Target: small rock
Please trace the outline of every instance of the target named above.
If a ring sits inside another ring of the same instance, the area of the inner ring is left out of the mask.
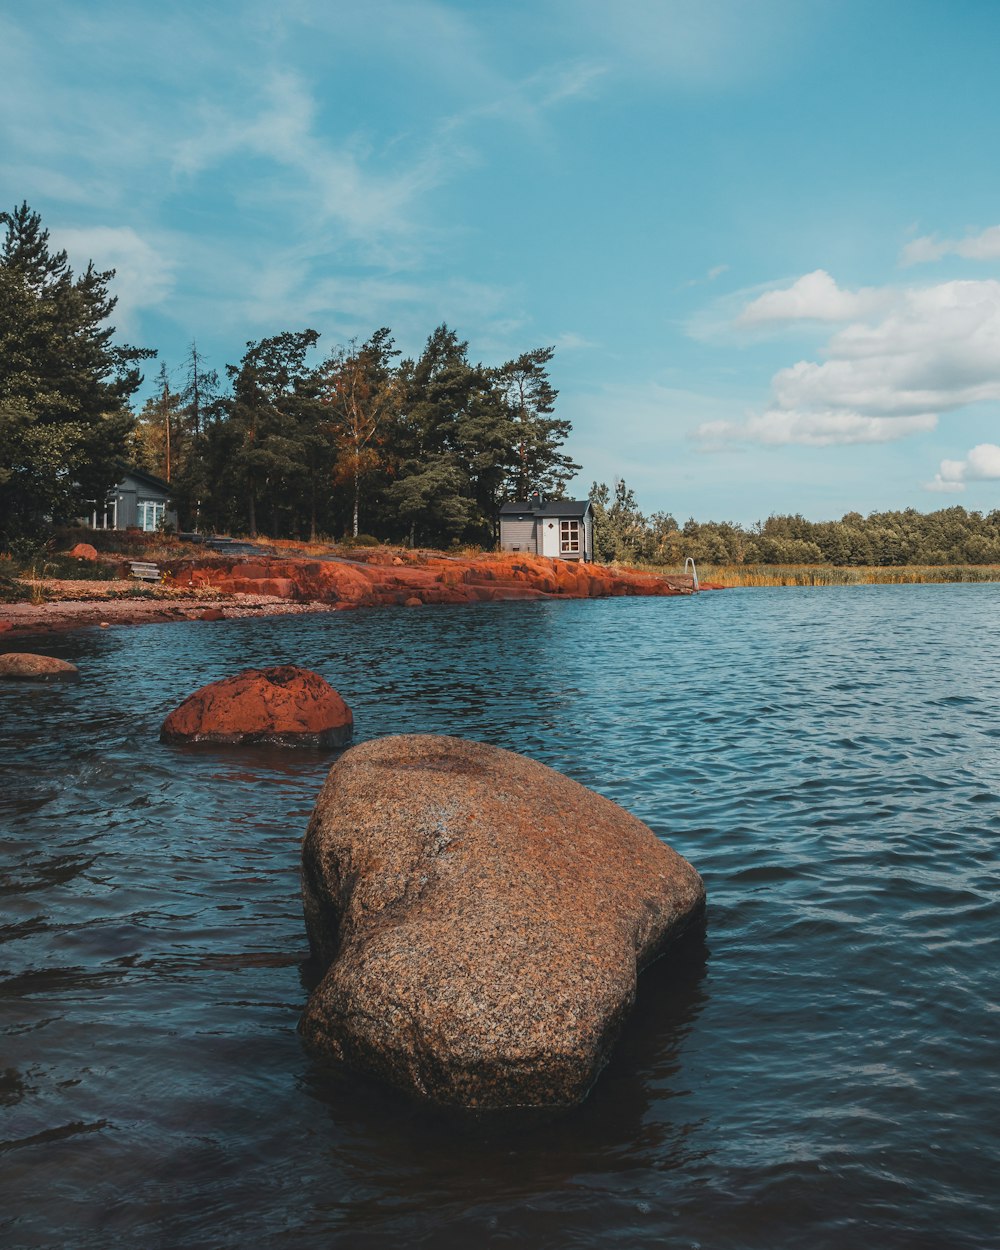
[[[352,713],[337,692],[318,674],[297,666],[285,665],[262,669],[250,669],[197,690],[167,716],[161,728],[160,741],[171,743],[263,744],[325,748],[341,747],[350,737],[353,725]]]
[[[415,596],[410,596],[404,601],[404,606],[409,607],[418,607],[423,606],[423,600]]]
[[[70,557],[92,562],[97,561],[97,552],[94,546],[90,544],[81,542],[75,545],[69,553]]]
[[[199,618],[202,621],[217,621],[225,619],[225,614],[220,608],[210,607],[202,611]]]
[[[490,745],[432,735],[404,735],[367,742],[348,751],[327,776],[303,844],[303,900],[311,949],[326,974],[308,1002],[299,1028],[309,1045],[433,1102],[475,1108],[570,1106],[584,1097],[605,1063],[635,997],[637,972],[704,916],[704,886],[694,868],[624,809],[542,764]]]
[[[77,667],[70,663],[53,657],[29,653],[19,653],[11,652],[0,656],[0,679],[15,680],[23,679],[46,680],[77,677],[78,673]]]

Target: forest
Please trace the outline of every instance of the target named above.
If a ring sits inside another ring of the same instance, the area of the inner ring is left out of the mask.
[[[152,349],[118,345],[109,321],[116,302],[109,289],[115,272],[88,267],[75,276],[65,251],[53,251],[39,215],[25,205],[0,214],[4,235],[0,256],[0,550],[91,512],[132,464],[168,481],[181,530],[301,540],[331,539],[431,546],[495,546],[498,507],[537,490],[558,499],[580,468],[564,450],[571,422],[555,413],[557,393],[549,377],[553,347],[533,348],[496,367],[470,359],[468,343],[444,323],[431,332],[418,358],[403,358],[388,327],[323,353],[316,330],[286,330],[247,344],[241,359],[217,372],[193,343],[173,370],[160,363],[153,395],[137,412],[132,404]],[[800,516],[771,516],[748,528],[729,522],[678,522],[666,512],[644,515],[626,482],[594,483],[595,551],[600,560],[675,566],[689,556],[705,564],[870,566],[1000,564],[1000,510],[985,515],[954,506],[926,514],[909,509],[814,523]]]
[[[129,404],[142,382],[139,364],[157,353],[114,343],[112,271],[98,272],[91,263],[76,277],[65,252],[53,252],[38,214],[25,205],[0,216],[5,232],[0,258],[0,541],[5,543],[90,513],[120,478],[122,465],[133,465],[168,480],[181,529],[301,539],[360,537],[422,545],[494,544],[498,506],[535,488],[556,498],[580,467],[562,450],[571,424],[553,413],[557,394],[548,375],[553,348],[538,347],[496,367],[474,362],[457,334],[444,324],[432,331],[418,359],[402,359],[388,327],[322,355],[316,330],[286,330],[247,344],[243,357],[218,376],[192,342],[176,388],[166,365],[161,363],[154,395],[137,414]]]

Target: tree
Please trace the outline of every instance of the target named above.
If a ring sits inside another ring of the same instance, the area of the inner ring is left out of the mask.
[[[334,481],[349,484],[352,490],[352,535],[357,537],[359,530],[361,480],[385,463],[385,429],[399,402],[400,390],[391,360],[399,354],[394,348],[391,332],[384,326],[358,348],[355,340],[335,352],[320,371],[321,398],[326,410],[326,417],[337,452]]]
[[[495,370],[495,384],[506,403],[511,425],[509,474],[508,483],[511,499],[526,499],[534,489],[559,498],[566,484],[582,467],[559,450],[572,429],[569,421],[552,417],[558,392],[553,388],[548,376],[548,367],[555,350],[550,346],[525,353]]]
[[[605,483],[594,483],[589,494],[594,515],[594,543],[596,557],[603,562],[630,562],[640,557],[646,545],[648,531],[646,519],[639,510],[633,490],[627,486],[623,478],[614,482],[614,498]]]
[[[226,366],[233,385],[233,395],[216,406],[221,419],[215,433],[215,449],[225,451],[223,457],[217,457],[222,485],[243,495],[249,536],[256,538],[260,505],[270,505],[272,533],[278,534],[280,509],[288,507],[294,486],[305,470],[305,451],[301,436],[302,409],[313,403],[312,378],[305,366],[305,355],[317,342],[319,333],[310,329],[300,332],[287,332],[249,344],[239,366]]]
[[[181,422],[181,395],[170,391],[167,366],[161,363],[158,375],[156,392],[147,400],[140,413],[136,430],[134,459],[138,466],[170,483],[180,450],[179,442],[184,443]]]
[[[7,540],[22,533],[36,533],[48,523],[86,514],[105,498],[118,479],[135,419],[127,403],[142,381],[137,362],[156,354],[152,351],[113,344],[114,327],[107,323],[117,301],[108,291],[115,271],[97,271],[91,261],[81,275],[74,276],[65,251],[53,252],[39,215],[24,204],[0,216],[5,235],[0,255],[0,520],[0,536]]]
[[[181,406],[177,425],[183,442],[183,452],[172,478],[174,506],[185,523],[197,531],[202,525],[202,507],[210,492],[210,479],[207,472],[207,430],[218,400],[219,380],[217,371],[207,368],[205,359],[193,339],[184,360],[185,382],[178,395]]]

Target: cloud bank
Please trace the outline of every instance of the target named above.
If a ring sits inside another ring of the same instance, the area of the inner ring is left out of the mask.
[[[768,292],[748,302],[732,322],[734,329],[778,323],[789,327],[802,322],[839,323],[818,360],[801,360],[774,373],[768,409],[741,422],[714,422],[700,427],[696,436],[713,445],[735,442],[819,446],[890,441],[934,429],[940,414],[985,401],[1000,401],[1000,282],[993,280],[950,281],[922,287],[843,290],[826,271],[816,270],[785,288]]]

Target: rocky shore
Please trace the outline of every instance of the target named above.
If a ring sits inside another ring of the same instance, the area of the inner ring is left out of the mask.
[[[334,556],[312,556],[289,553],[242,556],[187,556],[161,562],[162,582],[150,585],[120,579],[71,581],[46,579],[38,580],[39,602],[0,603],[0,633],[20,635],[77,628],[344,610],[375,606],[417,607],[444,604],[471,604],[494,601],[692,594],[690,579],[524,555],[488,554],[461,557],[423,551],[387,551],[381,548]]]

